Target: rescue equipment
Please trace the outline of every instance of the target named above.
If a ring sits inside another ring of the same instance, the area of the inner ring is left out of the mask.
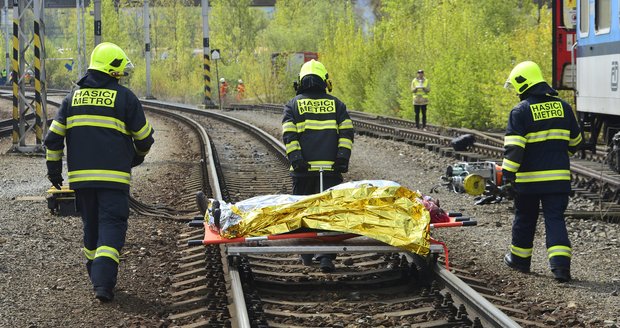
[[[608,166],[609,164],[610,169],[616,172],[620,172],[620,131],[613,136],[612,141],[609,147],[607,158]]]
[[[47,192],[49,194],[46,199],[47,199],[48,207],[52,214],[63,216],[78,216],[79,212],[77,209],[75,198],[75,194],[74,190],[69,189],[69,185],[63,185],[60,190],[56,189],[55,187],[51,187]]]
[[[446,175],[441,177],[443,181],[447,182],[447,186],[455,192],[460,193],[464,192],[476,196],[483,194],[486,189],[488,183],[498,186],[501,185],[502,179],[502,167],[491,161],[485,161],[483,162],[460,162],[447,167]]]

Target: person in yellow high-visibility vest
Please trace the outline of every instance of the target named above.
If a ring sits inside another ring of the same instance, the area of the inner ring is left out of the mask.
[[[420,69],[417,71],[417,75],[411,83],[411,91],[413,94],[413,101],[415,116],[416,128],[420,128],[419,123],[420,115],[420,111],[422,114],[422,126],[424,130],[426,126],[426,113],[428,102],[428,94],[430,91],[430,83],[428,79],[424,75],[424,71]]]

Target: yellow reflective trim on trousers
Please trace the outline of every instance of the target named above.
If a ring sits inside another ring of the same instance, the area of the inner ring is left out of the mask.
[[[571,258],[572,256],[572,248],[565,246],[557,245],[559,246],[553,246],[547,249],[548,257],[549,258],[551,258],[555,256],[565,256]]]
[[[569,142],[569,146],[575,146],[579,144],[582,140],[582,138],[581,134],[578,134],[577,137],[573,138],[571,138]]]
[[[502,169],[504,169],[510,172],[517,172],[520,167],[520,164],[513,161],[507,160],[509,159],[504,158],[502,164]]]
[[[49,161],[59,161],[61,160],[63,155],[63,151],[61,150],[54,150],[46,149],[46,160]]]
[[[296,150],[301,150],[301,148],[299,142],[296,140],[294,140],[287,144],[286,145],[286,153],[288,154]]]
[[[51,126],[50,124],[49,130],[59,135],[64,137],[66,133],[66,126],[62,124],[55,120],[53,120]]]
[[[93,260],[95,258],[96,250],[90,250],[84,247],[83,246],[82,250],[85,256],[88,260]]]
[[[299,123],[297,123],[297,132],[300,133],[306,130],[306,129],[311,130],[325,130],[330,129],[337,130],[338,126],[336,122],[336,120],[327,120],[323,121],[313,120],[306,120],[306,121]]]
[[[138,140],[142,140],[146,138],[150,133],[152,131],[152,127],[150,123],[147,121],[146,123],[139,131],[135,132],[132,131],[132,135],[134,139]]]
[[[512,245],[511,246],[511,253],[522,258],[529,258],[532,256],[533,250],[532,248],[522,248]]]
[[[353,143],[350,139],[346,138],[339,138],[338,148],[339,147],[350,149],[352,149],[352,145]]]
[[[353,125],[352,120],[348,119],[346,119],[338,125],[338,129],[342,130],[343,129],[352,129],[353,127]]]
[[[80,170],[76,171],[72,171],[68,172],[69,182],[97,181],[101,181],[116,182],[121,183],[130,184],[131,177],[130,173],[125,172],[121,171],[107,170]]]
[[[118,264],[120,262],[119,257],[119,252],[115,249],[111,247],[107,246],[101,246],[97,248],[94,258],[103,257],[108,257],[115,261]]]
[[[67,128],[69,129],[74,127],[83,126],[92,126],[97,127],[108,128],[116,130],[126,135],[130,135],[126,128],[125,123],[115,118],[106,116],[94,115],[75,115],[67,118]]]
[[[516,172],[516,178],[515,182],[520,183],[539,182],[546,181],[571,180],[570,170],[547,170],[545,171],[521,172]]]
[[[295,124],[294,123],[289,121],[282,124],[283,132],[282,132],[283,134],[287,132],[297,132],[297,128]]]
[[[504,146],[511,145],[515,145],[520,147],[525,148],[526,140],[526,138],[516,135],[508,135],[504,137]]]
[[[548,129],[550,130],[545,130],[526,134],[527,143],[531,143],[542,142],[550,140],[563,140],[570,141],[570,131],[565,129]]]
[[[323,171],[333,171],[333,169],[332,167],[334,163],[334,161],[309,161],[308,164],[310,165],[310,169],[309,167],[308,171],[320,171],[320,168],[312,167],[313,166],[321,166],[323,167]]]

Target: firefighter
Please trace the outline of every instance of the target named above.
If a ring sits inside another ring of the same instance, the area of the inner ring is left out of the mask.
[[[413,95],[413,103],[414,107],[416,128],[420,129],[420,111],[422,115],[422,128],[425,129],[426,127],[426,114],[428,102],[428,94],[430,91],[430,83],[428,79],[424,75],[424,71],[421,69],[417,71],[417,76],[412,80],[410,88]]]
[[[324,64],[312,59],[301,67],[298,80],[295,84],[296,96],[285,105],[283,119],[283,139],[290,164],[294,195],[308,195],[320,192],[320,170],[319,166],[323,166],[323,188],[327,189],[343,182],[342,173],[347,173],[353,143],[354,133],[353,125],[344,103],[334,96],[327,94],[326,89],[331,92],[332,85]],[[333,260],[337,254],[318,254],[314,257],[320,261],[320,267],[323,272],[330,272],[334,270]],[[303,265],[311,265],[313,260],[313,254],[302,254]]]
[[[239,103],[244,97],[245,89],[245,84],[244,86],[243,80],[239,79],[238,82],[236,89],[237,91],[236,99]]]
[[[226,103],[226,99],[229,87],[228,83],[226,82],[225,78],[220,78],[220,95],[221,103]]]
[[[71,189],[75,190],[77,206],[82,216],[83,228],[83,250],[86,260],[86,267],[95,292],[95,297],[102,302],[110,302],[114,296],[113,290],[116,284],[121,250],[124,245],[128,223],[131,168],[141,164],[154,142],[153,136],[154,130],[146,118],[140,102],[134,93],[119,83],[120,78],[129,74],[134,67],[123,50],[113,43],[105,42],[96,46],[92,53],[87,73],[77,82],[78,88],[67,95],[51,125],[44,142],[46,149],[47,177],[56,189],[60,189],[63,182],[62,171],[62,159],[65,139],[67,147],[68,182]]]
[[[541,203],[545,222],[547,255],[550,267],[555,279],[560,282],[571,281],[570,268],[572,252],[564,217],[564,213],[568,203],[571,187],[570,156],[575,153],[582,142],[582,135],[577,121],[570,105],[563,100],[557,97],[558,93],[547,84],[538,65],[530,60],[517,64],[510,74],[505,86],[515,89],[521,101],[510,111],[504,142],[505,149],[502,170],[504,183],[513,186],[514,190],[515,217],[513,222],[510,252],[503,257],[505,264],[518,271],[529,273],[533,248],[533,243],[540,205]]]

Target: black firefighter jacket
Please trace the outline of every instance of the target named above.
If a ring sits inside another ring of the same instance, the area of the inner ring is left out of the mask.
[[[318,170],[317,166],[323,166],[326,174],[334,174],[332,166],[337,158],[342,158],[348,162],[350,158],[354,136],[353,125],[344,103],[337,98],[326,93],[323,86],[323,90],[308,90],[300,93],[285,105],[283,120],[283,140],[290,163],[300,159],[305,160],[311,167],[307,173],[291,172],[295,176],[316,175]]]
[[[67,147],[68,178],[70,189],[91,188],[105,188],[129,190],[132,162],[137,158],[143,158],[148,152],[154,142],[153,136],[154,130],[146,118],[140,102],[133,92],[118,83],[118,79],[97,71],[91,70],[78,82],[79,89],[73,91],[64,99],[60,108],[50,127],[44,142],[46,149],[46,161],[62,161],[65,138]]]
[[[580,128],[570,105],[561,99],[556,97],[557,93],[544,82],[534,86],[521,96],[522,101],[513,108],[509,117],[504,143],[505,152],[502,167],[505,179],[514,181],[515,190],[520,193],[534,194],[547,193],[569,193],[571,176],[569,157],[575,153],[582,142],[582,137]]]

